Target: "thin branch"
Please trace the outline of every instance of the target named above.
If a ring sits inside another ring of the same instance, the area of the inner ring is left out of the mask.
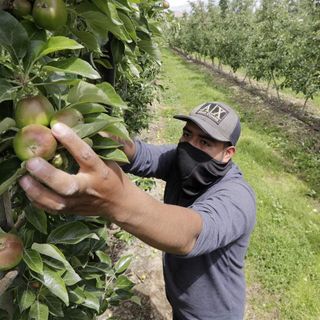
[[[24,213],[23,213],[19,215],[17,220],[13,227],[14,229],[18,230],[25,224],[26,218]]]
[[[14,225],[14,223],[12,215],[11,199],[10,196],[9,191],[6,191],[3,195],[3,201],[5,212],[7,223],[8,227],[11,229]]]
[[[0,297],[3,295],[13,282],[18,275],[20,273],[16,270],[12,270],[12,271],[7,272],[3,278],[1,279],[0,280]]]

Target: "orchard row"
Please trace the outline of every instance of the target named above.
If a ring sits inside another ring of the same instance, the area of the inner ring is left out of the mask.
[[[275,1],[264,0],[259,2],[242,0],[238,1],[224,0],[216,4],[210,1],[207,5],[202,2],[192,3],[192,9],[189,14],[185,13],[183,17],[173,20],[170,31],[170,45],[180,49],[189,54],[195,54],[200,58],[211,59],[212,63],[217,62],[230,66],[234,72],[240,69],[244,70],[248,77],[258,80],[264,80],[274,85],[277,91],[281,88],[289,88],[298,93],[302,93],[305,98],[305,103],[320,92],[320,58],[319,54],[320,42],[320,5],[319,1],[302,0],[292,1],[283,0]]]

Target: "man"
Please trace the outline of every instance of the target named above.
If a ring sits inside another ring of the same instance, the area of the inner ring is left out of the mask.
[[[46,161],[36,158],[28,161],[27,168],[30,174],[20,179],[20,184],[34,204],[51,212],[100,215],[109,219],[150,245],[165,252],[164,259],[164,273],[167,297],[172,306],[174,320],[236,320],[243,319],[245,300],[245,283],[243,271],[244,258],[255,222],[255,199],[252,191],[231,159],[235,153],[235,146],[240,135],[240,121],[234,110],[227,105],[219,102],[204,103],[196,108],[187,116],[179,115],[174,117],[187,122],[178,146],[152,146],[139,141],[125,144],[124,150],[132,163],[122,168],[137,175],[164,179],[167,183],[163,203],[157,201],[131,183],[120,167],[113,162],[104,163],[91,148],[75,135],[72,130],[60,124],[53,127],[52,132],[61,143],[68,149],[80,166],[79,174],[71,175],[54,168]]]

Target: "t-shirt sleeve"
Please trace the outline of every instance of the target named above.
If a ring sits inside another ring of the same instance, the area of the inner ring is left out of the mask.
[[[166,180],[169,174],[174,160],[176,149],[176,145],[154,145],[145,143],[140,140],[135,140],[136,149],[136,153],[130,164],[123,166],[122,169],[126,172],[128,172],[141,177],[152,177],[161,179]]]
[[[182,256],[185,258],[193,257],[209,253],[219,248],[227,246],[241,237],[250,233],[254,226],[255,222],[255,197],[253,191],[246,185],[241,184],[227,188],[218,190],[203,200],[197,201],[189,207],[201,215],[203,222],[202,230],[192,251],[188,255]]]

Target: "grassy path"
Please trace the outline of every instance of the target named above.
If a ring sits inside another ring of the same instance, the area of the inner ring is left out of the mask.
[[[161,81],[165,88],[159,115],[164,121],[165,127],[161,132],[161,138],[169,142],[178,142],[183,123],[172,119],[172,115],[190,110],[195,106],[205,101],[223,101],[233,106],[240,113],[243,129],[235,161],[243,172],[245,177],[255,190],[257,196],[258,212],[257,224],[252,239],[246,262],[246,273],[248,284],[248,304],[247,319],[299,319],[303,320],[320,319],[320,220],[319,185],[320,159],[313,149],[315,141],[319,141],[319,136],[283,114],[268,108],[259,98],[245,92],[221,77],[211,74],[198,66],[188,63],[166,49],[163,53],[164,66]]]

